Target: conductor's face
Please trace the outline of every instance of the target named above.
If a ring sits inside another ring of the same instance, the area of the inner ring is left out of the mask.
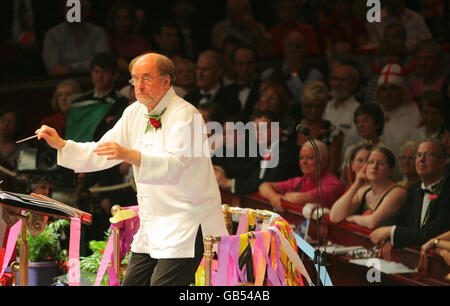
[[[139,102],[150,108],[149,111],[155,107],[170,87],[170,75],[165,75],[161,76],[159,73],[155,63],[155,57],[151,56],[145,56],[140,59],[133,65],[132,72],[132,81],[134,85],[136,97]]]

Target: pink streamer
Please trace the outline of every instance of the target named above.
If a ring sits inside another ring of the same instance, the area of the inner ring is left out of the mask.
[[[21,232],[22,220],[19,220],[18,222],[11,227],[9,233],[8,237],[4,237],[8,239],[5,252],[5,256],[2,265],[0,273],[0,278],[2,277],[10,261],[16,247],[17,242],[20,232]]]
[[[68,276],[69,286],[80,286],[80,250],[81,222],[80,218],[70,218],[71,222],[70,229],[69,256],[69,269]]]

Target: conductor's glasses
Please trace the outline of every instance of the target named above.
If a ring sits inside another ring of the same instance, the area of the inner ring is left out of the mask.
[[[133,86],[137,85],[138,84],[140,79],[138,78],[133,78],[129,80],[129,83]],[[154,79],[149,77],[148,77],[144,77],[141,79],[144,84],[148,84]]]

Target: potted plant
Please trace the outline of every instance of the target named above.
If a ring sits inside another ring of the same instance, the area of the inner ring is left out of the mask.
[[[27,236],[29,252],[28,286],[47,286],[52,284],[54,277],[64,273],[67,271],[67,263],[68,257],[67,250],[61,247],[61,237],[64,233],[64,229],[70,225],[69,221],[65,219],[59,219],[49,222],[43,232],[34,237],[27,231]],[[16,249],[20,250],[21,235],[17,241],[18,248]]]

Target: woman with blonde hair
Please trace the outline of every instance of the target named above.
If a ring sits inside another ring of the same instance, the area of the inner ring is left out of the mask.
[[[322,119],[328,99],[328,88],[325,83],[318,81],[312,81],[307,83],[302,93],[301,106],[302,107],[303,119],[299,122],[303,125],[309,128],[311,138],[320,140],[326,144],[330,152],[329,164],[328,166],[331,171],[337,174],[339,165],[341,158],[341,152],[343,141],[343,133],[327,120]],[[297,145],[300,146],[307,141],[306,137],[300,133],[297,133]]]
[[[47,117],[41,120],[41,125],[47,125],[51,127],[55,128],[60,135],[64,135],[68,117],[71,106],[71,96],[74,94],[80,93],[81,91],[79,84],[75,81],[71,79],[62,81],[58,84],[52,97],[51,103],[51,107],[54,114]]]

